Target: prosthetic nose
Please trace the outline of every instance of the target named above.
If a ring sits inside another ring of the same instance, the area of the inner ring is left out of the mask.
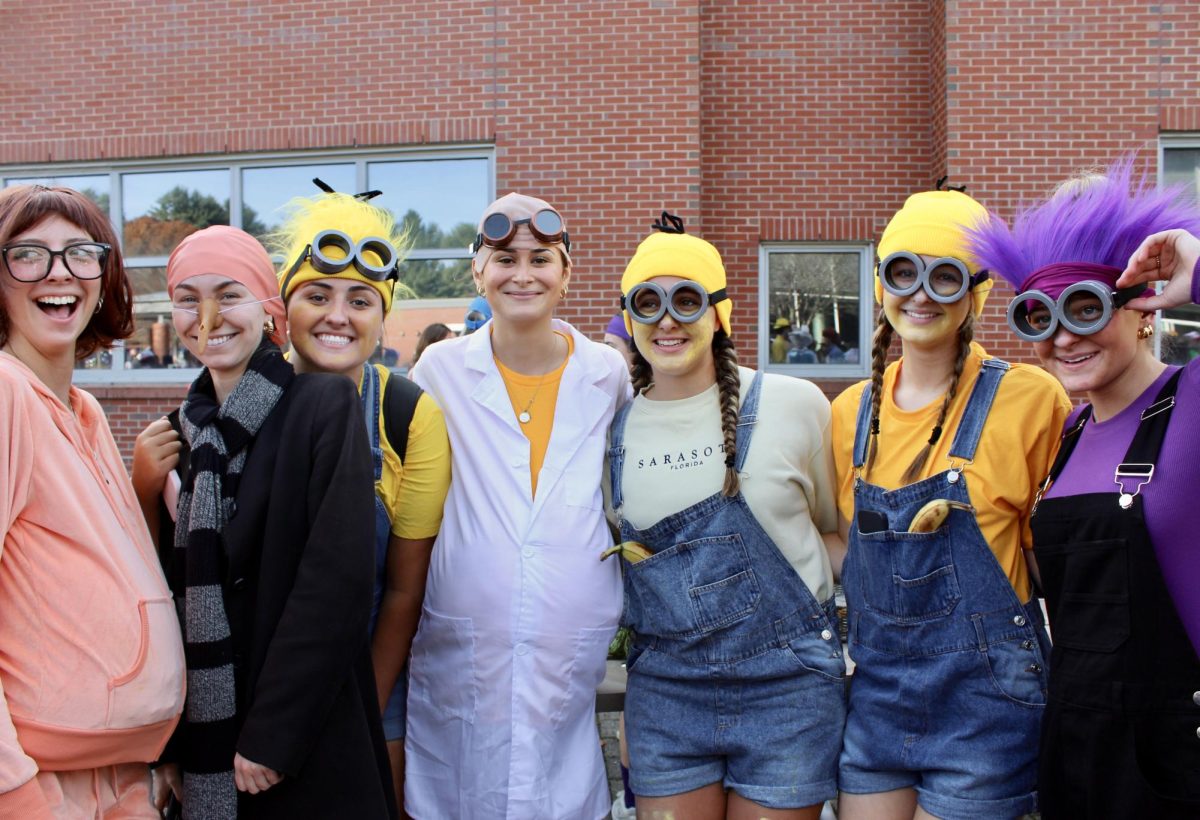
[[[210,297],[202,300],[198,312],[199,325],[198,342],[198,354],[204,354],[210,333],[222,323],[222,319],[216,299]]]

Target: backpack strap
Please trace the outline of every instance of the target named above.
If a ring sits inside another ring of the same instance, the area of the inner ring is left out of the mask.
[[[384,389],[383,402],[384,424],[389,445],[399,457],[402,464],[405,460],[410,427],[417,404],[424,391],[416,384],[407,378],[393,373],[388,378]]]

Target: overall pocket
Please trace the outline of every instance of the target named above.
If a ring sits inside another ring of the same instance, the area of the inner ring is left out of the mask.
[[[740,535],[732,534],[698,539],[674,545],[639,562],[625,565],[626,592],[630,597],[626,612],[630,625],[641,635],[668,637],[695,637],[726,628],[748,617],[757,608],[761,595],[759,584],[750,563],[747,551]]]
[[[900,623],[911,623],[944,617],[954,610],[961,596],[953,559],[953,553],[948,526],[931,533],[908,533],[889,530],[875,533],[856,533],[857,544],[861,551],[859,559],[862,576],[859,582],[865,606]]]
[[[1122,538],[1062,544],[1038,545],[1036,555],[1047,596],[1047,605],[1054,644],[1062,648],[1097,653],[1112,653],[1124,643],[1130,635],[1129,586],[1126,542]]]

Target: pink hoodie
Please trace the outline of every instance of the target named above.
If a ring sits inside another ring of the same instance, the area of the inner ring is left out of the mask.
[[[29,816],[41,797],[31,780],[38,770],[67,771],[157,759],[174,728],[184,703],[184,653],[175,608],[122,461],[98,402],[89,394],[72,387],[70,410],[17,359],[0,351],[0,566],[0,785],[0,817]]]

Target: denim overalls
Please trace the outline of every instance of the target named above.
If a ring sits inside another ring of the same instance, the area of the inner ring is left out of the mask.
[[[1152,481],[1174,405],[1181,369],[1172,376],[1141,415],[1140,425],[1124,457],[1120,491],[1044,498],[1030,521],[1055,642],[1049,700],[1042,735],[1040,768],[1043,816],[1049,820],[1064,818],[1151,818],[1169,820],[1200,817],[1200,660],[1171,601],[1146,524],[1141,489]],[[1058,477],[1068,461],[1091,414],[1088,407],[1066,434],[1047,483]]]
[[[361,385],[361,400],[371,448],[374,480],[378,483],[382,479],[383,463],[383,454],[380,436],[381,379],[376,368],[369,362],[364,364]],[[391,526],[390,516],[380,496],[375,493],[375,586],[370,621],[370,632],[373,636],[381,605],[386,581],[386,562]],[[407,689],[407,664],[396,683],[383,714],[384,735],[386,740],[396,740],[404,738]]]
[[[844,662],[832,602],[819,603],[755,518],[741,493],[729,498],[717,493],[640,531],[620,518],[621,539],[643,542],[655,555],[634,564],[624,563],[624,624],[634,630],[628,663],[629,675],[625,709],[633,791],[639,795],[666,797],[718,782],[759,804],[775,808],[797,808],[825,801],[836,793],[836,764],[844,718]],[[632,402],[619,411],[613,422],[609,455],[612,503],[618,518],[622,509],[623,436]],[[742,472],[754,429],[763,376],[756,374],[739,414],[735,466]]]
[[[1007,362],[984,360],[950,449],[950,467],[944,472],[892,491],[867,483],[861,476],[869,438],[871,386],[861,396],[854,448],[855,510],[842,577],[849,613],[849,649],[855,663],[840,770],[840,786],[844,792],[866,794],[915,787],[922,807],[941,818],[1010,818],[1036,810],[1037,734],[1046,699],[1046,638],[1037,598],[1023,606],[969,511],[954,510],[943,526],[931,533],[907,533],[915,513],[929,501],[941,498],[970,504],[965,467],[971,463]],[[860,532],[859,524],[875,517],[874,532]],[[994,423],[1023,424],[1026,419],[997,419]]]

